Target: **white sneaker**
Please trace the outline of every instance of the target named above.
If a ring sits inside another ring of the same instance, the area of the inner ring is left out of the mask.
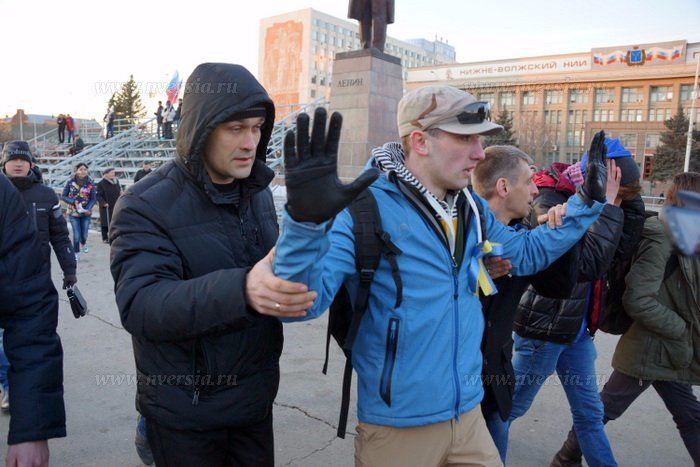
[[[75,258],[76,262],[78,262],[80,258],[80,252],[76,252],[75,254]]]
[[[83,252],[86,253],[90,252],[89,251],[89,249],[87,245],[86,244],[83,248]]]

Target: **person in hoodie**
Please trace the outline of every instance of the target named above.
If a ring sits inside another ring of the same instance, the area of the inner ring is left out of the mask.
[[[51,262],[50,255],[52,246],[63,272],[63,288],[71,287],[77,282],[76,265],[65,219],[62,214],[61,207],[54,191],[42,183],[41,173],[34,165],[29,146],[25,141],[9,141],[4,145],[2,161],[3,165],[3,171],[21,195],[25,210],[29,215],[31,221],[38,233],[39,245],[42,257],[50,269]],[[5,413],[10,411],[7,374],[8,370],[8,362],[2,345],[3,337],[3,332],[0,328],[0,382],[3,392],[3,396],[0,407]]]
[[[122,191],[121,186],[115,175],[115,168],[111,167],[103,170],[103,177],[101,181],[97,183],[96,199],[100,210],[100,219],[102,239],[104,243],[108,243],[109,226],[111,221],[116,203]]]
[[[367,170],[348,186],[337,179],[337,154],[342,118],[337,112],[331,116],[327,138],[325,109],[317,109],[310,141],[308,115],[302,113],[297,120],[297,135],[290,131],[285,138],[284,151],[288,201],[274,259],[274,272],[283,279],[303,282],[319,294],[308,312],[294,321],[320,317],[343,284],[350,292],[358,288],[352,216],[346,208],[367,186],[376,200],[384,232],[401,253],[396,258],[401,288],[387,261],[382,261],[373,276],[368,303],[353,344],[352,362],[357,374],[359,424],[355,441],[356,466],[435,466],[452,464],[494,466],[503,465],[479,407],[483,397],[481,344],[485,321],[477,293],[491,294],[495,291],[480,260],[495,243],[502,249],[501,255],[512,263],[513,275],[529,275],[544,269],[574,245],[600,213],[605,196],[606,174],[601,134],[594,139],[589,176],[580,194],[569,197],[563,224],[555,229],[544,226],[527,231],[516,231],[497,221],[484,200],[466,188],[473,170],[484,157],[479,135],[498,133],[503,127],[490,121],[490,106],[464,91],[448,86],[427,86],[407,92],[398,104],[397,123],[402,143],[391,142],[373,150],[370,161],[383,171]]]
[[[240,65],[208,63],[198,65],[188,79],[177,142],[177,157],[131,187],[117,201],[111,226],[111,268],[122,325],[131,334],[138,379],[136,408],[146,421],[147,439],[157,466],[223,465],[274,466],[273,417],[272,410],[279,383],[279,359],[283,344],[282,325],[274,316],[284,312],[300,313],[309,308],[314,296],[305,286],[277,279],[271,273],[271,251],[279,231],[270,185],[275,173],[264,164],[276,111],[269,95],[251,73]]]
[[[640,196],[640,171],[630,152],[625,149],[618,139],[605,138],[607,157],[614,161],[619,172],[619,187],[616,196],[608,195],[606,205],[598,220],[591,226],[578,244],[578,283],[566,299],[547,297],[529,287],[521,299],[515,319],[513,366],[516,374],[516,384],[510,417],[504,428],[503,455],[507,446],[507,429],[512,422],[526,413],[543,384],[556,371],[569,402],[573,423],[586,460],[590,466],[608,466],[617,465],[603,426],[603,407],[598,392],[595,366],[596,352],[593,337],[598,328],[600,312],[605,300],[605,286],[608,272],[612,265],[630,258],[639,242],[645,218],[644,205]],[[551,207],[564,201],[581,181],[588,155],[584,154],[581,163],[570,165],[555,163],[551,168],[535,173],[535,181],[540,191],[533,204],[533,215],[540,214]]]
[[[88,176],[88,166],[82,162],[75,165],[75,175],[68,180],[64,188],[61,199],[68,204],[69,208],[68,212],[73,234],[73,249],[75,253],[76,262],[79,259],[82,245],[84,254],[88,252],[87,241],[90,222],[92,213],[92,209],[96,202],[96,186],[92,179]]]

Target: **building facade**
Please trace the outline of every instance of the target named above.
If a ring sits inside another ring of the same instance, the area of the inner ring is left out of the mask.
[[[663,122],[675,115],[679,108],[688,115],[692,104],[692,94],[696,64],[700,54],[700,44],[680,40],[671,42],[601,48],[582,53],[533,57],[452,65],[423,67],[407,70],[406,89],[432,84],[447,84],[469,91],[481,100],[490,102],[495,115],[504,110],[512,114],[515,133],[519,146],[534,157],[540,167],[555,161],[571,163],[579,160],[595,132],[604,129],[609,136],[620,138],[648,177],[653,166],[653,156],[661,134],[665,129]]]
[[[280,115],[287,113],[290,107],[309,102],[322,97],[329,100],[332,70],[335,53],[360,49],[359,25],[309,8],[262,19],[260,23],[259,58],[259,78],[280,111]],[[406,80],[408,68],[454,63],[456,54],[454,48],[445,42],[416,39],[407,42],[387,37],[385,48],[385,53],[401,58]]]

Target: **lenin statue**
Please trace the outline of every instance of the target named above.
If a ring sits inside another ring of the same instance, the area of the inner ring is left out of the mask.
[[[349,7],[348,18],[358,20],[360,24],[360,41],[364,49],[375,48],[383,53],[386,37],[387,25],[394,23],[394,0],[350,0]]]

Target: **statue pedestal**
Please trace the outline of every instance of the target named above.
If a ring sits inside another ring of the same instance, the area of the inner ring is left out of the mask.
[[[344,181],[352,180],[362,171],[372,149],[387,142],[399,140],[396,117],[398,104],[403,95],[403,86],[402,69],[400,59],[386,54],[376,49],[361,50],[337,54],[334,61],[330,102],[330,113],[337,111],[343,115],[343,125],[339,148],[338,167],[339,177]]]

